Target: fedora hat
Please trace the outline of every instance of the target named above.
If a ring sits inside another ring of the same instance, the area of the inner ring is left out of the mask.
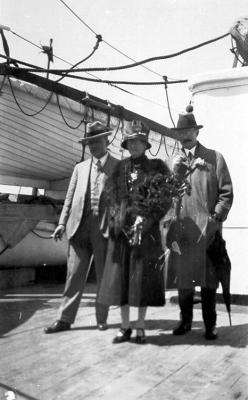
[[[131,127],[130,131],[126,132],[122,141],[121,146],[122,148],[127,149],[127,142],[130,140],[138,139],[145,143],[146,143],[146,149],[147,149],[151,148],[151,144],[148,141],[149,128],[142,122],[138,120],[131,122]]]
[[[103,124],[99,121],[96,121],[92,123],[88,123],[86,129],[85,137],[79,139],[78,143],[79,142],[86,144],[94,140],[105,137],[109,136],[112,132],[109,127]]]
[[[177,125],[175,128],[171,128],[171,130],[178,131],[187,130],[193,128],[200,129],[204,126],[202,125],[198,125],[196,122],[193,112],[193,106],[190,105],[186,107],[186,113],[180,113],[179,116],[178,120]]]

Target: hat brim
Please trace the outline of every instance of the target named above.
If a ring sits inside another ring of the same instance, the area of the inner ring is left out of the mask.
[[[108,131],[101,133],[88,137],[81,138],[77,141],[80,143],[88,144],[86,143],[91,142],[95,140],[99,140],[98,139],[106,137],[112,134],[112,131]]]
[[[127,149],[127,142],[136,139],[134,138],[127,138],[129,139],[125,139],[121,144],[121,147],[125,149],[126,151]],[[148,142],[141,140],[142,142],[146,144],[146,149],[150,149],[151,148],[151,144]],[[137,140],[137,137],[136,138]]]
[[[170,128],[171,131],[182,131],[192,129],[192,128],[199,129],[203,128],[203,125],[195,125],[197,126],[187,127],[183,127],[179,128],[175,127],[176,128]]]

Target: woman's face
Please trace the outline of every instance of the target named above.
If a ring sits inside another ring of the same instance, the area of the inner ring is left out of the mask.
[[[147,146],[146,142],[136,138],[137,139],[131,139],[127,141],[127,149],[129,152],[132,158],[137,158],[144,154],[147,148]]]

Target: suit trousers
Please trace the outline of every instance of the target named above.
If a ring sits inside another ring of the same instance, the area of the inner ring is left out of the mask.
[[[202,315],[206,329],[213,329],[216,324],[216,320],[217,316],[216,311],[216,289],[202,287],[201,290]],[[183,323],[191,325],[193,318],[193,313],[194,295],[195,289],[192,288],[188,289],[178,289],[179,297],[179,304],[181,312],[181,318]]]
[[[99,303],[97,299],[104,268],[107,246],[107,239],[103,237],[100,231],[98,217],[91,213],[85,218],[83,218],[77,231],[74,236],[70,239],[69,243],[67,269],[67,275],[66,282],[58,318],[65,322],[73,323],[76,316],[89,271],[89,265],[92,254],[94,257],[94,262],[97,282],[96,309],[96,320],[98,324],[106,322],[108,314],[108,306]]]

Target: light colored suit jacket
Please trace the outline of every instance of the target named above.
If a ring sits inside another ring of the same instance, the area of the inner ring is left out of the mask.
[[[73,171],[60,217],[59,224],[66,225],[66,231],[68,240],[71,239],[76,232],[82,219],[85,205],[86,196],[92,163],[92,158],[91,158],[76,165]],[[99,227],[104,237],[108,237],[107,211],[107,207],[100,193],[98,219],[99,217]],[[111,176],[114,168],[119,161],[109,154],[105,164],[103,167],[103,172],[107,177]]]

